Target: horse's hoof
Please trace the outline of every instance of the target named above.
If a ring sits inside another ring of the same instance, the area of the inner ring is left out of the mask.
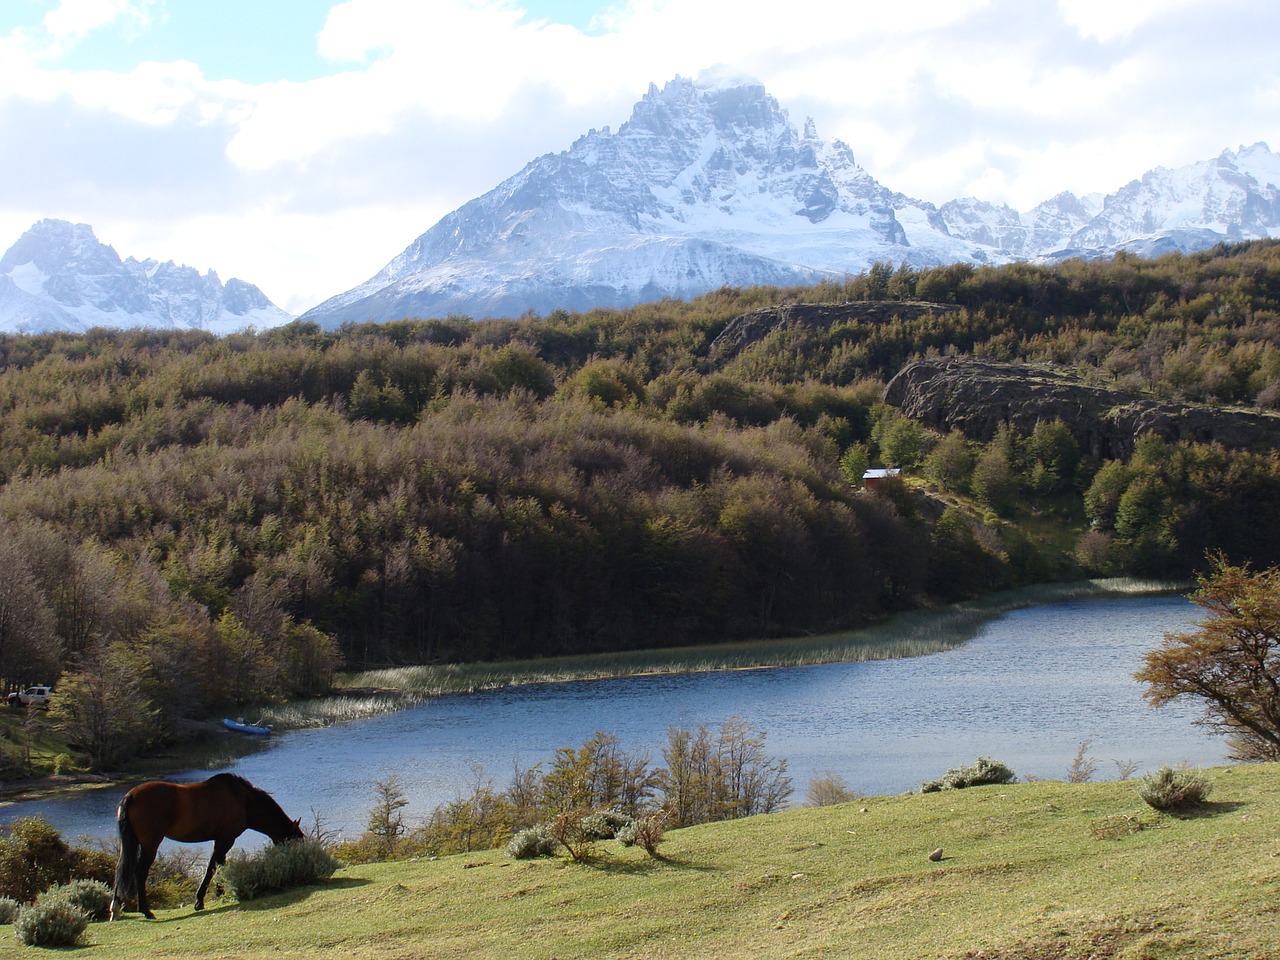
[[[154,914],[147,910],[144,914],[145,918],[149,920],[155,920],[156,918]]]
[[[204,910],[204,902],[198,902],[194,904],[194,910],[198,912]]]

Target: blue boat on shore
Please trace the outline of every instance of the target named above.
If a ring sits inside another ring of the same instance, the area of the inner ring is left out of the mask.
[[[247,723],[242,719],[233,720],[229,718],[224,718],[223,723],[230,730],[242,733],[254,735],[266,735],[272,733],[272,727],[269,725],[259,725]]]

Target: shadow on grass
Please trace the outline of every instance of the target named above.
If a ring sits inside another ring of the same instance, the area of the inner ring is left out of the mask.
[[[254,900],[239,902],[229,899],[200,911],[183,912],[176,915],[158,918],[154,923],[170,923],[196,920],[234,910],[257,911],[277,909],[301,903],[315,893],[331,890],[349,889],[364,886],[372,882],[364,878],[341,877],[308,886],[270,893]],[[144,919],[139,915],[127,916],[123,919]]]
[[[248,911],[255,911],[276,909],[301,903],[314,894],[331,890],[344,890],[368,885],[371,881],[365,878],[349,877],[341,877],[308,886],[264,894],[262,897],[239,903],[239,908]]]
[[[1172,815],[1180,819],[1187,820],[1207,819],[1235,812],[1246,807],[1246,803],[1234,801],[1205,801],[1193,806],[1170,811]]]
[[[717,872],[717,868],[706,864],[699,864],[678,858],[656,855],[643,860],[619,861],[600,856],[596,856],[579,862],[581,866],[601,872],[625,875],[643,875],[665,870],[673,870],[711,873]]]

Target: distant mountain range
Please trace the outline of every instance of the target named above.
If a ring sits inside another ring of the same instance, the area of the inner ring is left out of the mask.
[[[653,85],[618,131],[592,129],[563,152],[544,155],[498,186],[444,217],[365,283],[327,300],[302,316],[327,328],[358,322],[460,314],[478,318],[601,306],[622,307],[665,297],[687,298],[724,286],[805,284],[862,273],[877,261],[923,267],[960,262],[980,264],[1104,257],[1123,249],[1147,256],[1202,249],[1217,243],[1280,235],[1280,158],[1262,142],[1175,170],[1158,168],[1107,196],[1061,193],[1026,212],[968,197],[936,205],[889,190],[858,165],[848,144],[820,138],[811,120],[800,130],[758,81],[723,78],[693,81],[677,77],[660,90]],[[32,228],[0,260],[0,331],[81,330],[93,325],[198,328],[224,333],[249,327],[266,328],[292,319],[251,284],[152,260],[124,260],[96,240],[90,227],[46,219]]]
[[[203,275],[191,267],[149,260],[121,259],[113,248],[99,242],[90,226],[57,220],[44,220],[34,225],[0,259],[0,332],[27,333],[86,330],[92,327],[202,329],[221,335],[251,328],[264,329],[291,321],[293,316],[271,303],[257,286],[233,278],[224,285],[212,270]]]
[[[463,314],[478,317],[626,305],[668,296],[685,298],[727,285],[800,284],[861,273],[878,261],[922,267],[956,262],[983,263],[1108,256],[1123,248],[1147,255],[1204,248],[1217,242],[1280,235],[1280,156],[1261,143],[1174,171],[1157,169],[1106,197],[1062,193],[1024,213],[969,197],[937,205],[888,190],[858,164],[846,143],[820,138],[811,120],[800,131],[760,83],[749,80],[692,81],[678,77],[660,90],[653,85],[617,132],[591,130],[564,152],[542,156],[489,192],[443,218],[369,280],[303,314],[327,328],[354,321]]]

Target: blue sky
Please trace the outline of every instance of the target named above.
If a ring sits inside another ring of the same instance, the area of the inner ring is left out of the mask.
[[[820,135],[849,142],[859,163],[888,188],[934,202],[973,195],[1024,210],[1062,190],[1111,192],[1155,166],[1179,166],[1262,140],[1280,151],[1280,5],[1271,0],[866,0],[793,0],[782,6],[741,0],[156,0],[0,0],[0,250],[42,217],[88,223],[123,255],[171,259],[257,283],[276,303],[295,313],[368,278],[443,215],[491,188],[540,154],[564,149],[586,129],[622,124],[649,85],[717,67],[759,78],[798,124],[813,116]]]
[[[139,5],[144,17],[122,17],[95,30],[56,59],[61,68],[78,71],[105,70],[126,72],[142,61],[187,60],[198,64],[208,79],[233,79],[251,83],[313,80],[334,72],[336,64],[320,55],[316,41],[336,0],[170,0],[162,4]],[[609,7],[606,3],[583,0],[534,0],[520,4],[528,21],[544,20],[571,26],[586,34],[592,32],[592,18]],[[38,23],[58,5],[50,0],[5,0],[0,5],[0,36]]]
[[[237,79],[252,83],[280,80],[310,80],[333,71],[333,65],[318,56],[316,39],[324,25],[331,3],[326,0],[184,0],[153,9],[145,23],[122,19],[90,33],[54,61],[60,68],[78,71],[101,70],[127,72],[143,61],[187,60],[199,64],[209,79]],[[38,23],[55,4],[33,0],[8,0],[0,6],[0,33]]]

